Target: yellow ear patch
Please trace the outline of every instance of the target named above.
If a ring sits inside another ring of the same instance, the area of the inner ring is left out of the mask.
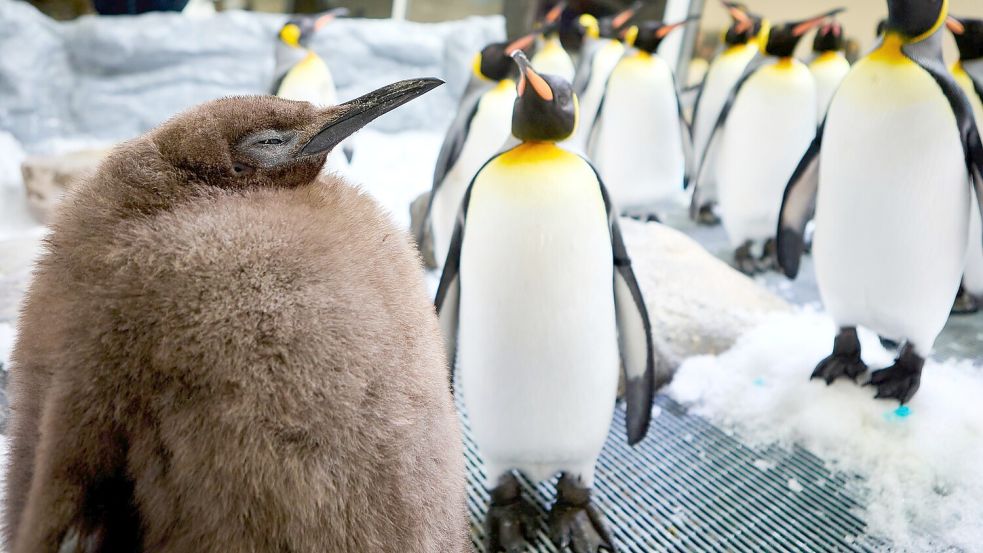
[[[480,67],[482,58],[481,53],[476,53],[472,61],[472,67],[473,75],[477,77],[482,80],[489,81],[491,80],[482,73]]]
[[[771,25],[770,21],[766,19],[763,19],[761,29],[757,37],[759,49],[765,55],[768,42],[770,37]]]
[[[284,26],[281,30],[279,34],[280,39],[289,46],[295,47],[299,47],[299,41],[301,34],[301,29],[295,24],[291,23]]]
[[[584,14],[579,17],[578,22],[586,30],[586,36],[596,39],[600,37],[599,24],[596,18],[589,14]]]
[[[639,31],[638,27],[634,25],[627,29],[624,35],[624,40],[625,44],[629,46],[633,46],[637,38]]]

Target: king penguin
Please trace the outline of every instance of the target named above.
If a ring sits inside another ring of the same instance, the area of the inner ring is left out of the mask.
[[[532,59],[532,65],[539,72],[543,74],[549,74],[558,76],[569,82],[575,80],[576,68],[570,56],[563,47],[560,38],[559,31],[560,19],[566,7],[566,2],[559,2],[545,15],[541,43]]]
[[[573,88],[580,102],[580,117],[575,134],[563,145],[580,152],[586,152],[588,139],[602,101],[607,80],[624,53],[625,47],[619,38],[619,32],[641,6],[640,2],[612,16],[598,19],[589,14],[581,15],[578,22],[585,33]]]
[[[972,107],[978,128],[983,126],[983,20],[951,17],[947,21],[947,25],[954,36],[960,53],[960,59],[952,66],[951,71],[957,82],[966,94]],[[972,209],[970,224],[970,240],[967,252],[967,261],[962,285],[953,307],[953,313],[958,314],[976,313],[980,308],[978,298],[983,297],[983,244],[974,239],[981,234],[981,219],[976,211]]]
[[[617,213],[590,162],[555,145],[575,131],[578,103],[569,83],[555,76],[539,74],[519,51],[514,56],[521,69],[511,130],[521,144],[489,160],[472,181],[462,207],[435,301],[448,345],[449,362],[456,367],[474,437],[483,458],[492,502],[485,521],[488,552],[524,550],[525,514],[531,507],[521,495],[516,470],[539,482],[561,472],[555,501],[549,516],[550,537],[558,548],[568,547],[576,553],[615,548],[601,516],[589,502],[596,462],[607,436],[618,391],[619,365],[624,367],[628,441],[633,445],[646,436],[655,388],[667,380],[655,370],[650,320],[618,226]]]
[[[705,160],[717,154],[716,172],[722,223],[735,250],[735,265],[742,273],[751,274],[774,267],[774,238],[783,191],[798,162],[816,134],[816,84],[807,67],[792,56],[802,36],[842,10],[833,11],[802,21],[791,22],[772,28],[766,22],[760,37],[762,55],[754,60],[731,92],[719,116],[704,155]],[[751,252],[761,243],[763,250],[759,260]]]
[[[462,436],[448,387],[441,333],[409,238],[371,198],[321,170],[327,151],[371,120],[440,85],[436,78],[396,82],[345,104],[325,108],[269,96],[233,97],[209,101],[116,148],[59,208],[20,315],[10,376],[9,463],[5,470],[4,549],[13,553],[137,553],[354,552],[425,553],[470,551]]]
[[[276,67],[274,73],[276,79],[270,93],[284,99],[309,102],[322,107],[332,106],[338,103],[337,92],[331,72],[322,58],[309,48],[310,42],[315,34],[336,18],[345,16],[349,11],[345,8],[338,8],[319,15],[298,15],[290,19],[279,31],[276,49]],[[326,167],[330,171],[347,171],[352,152],[350,146],[346,143],[331,152]]]
[[[477,172],[486,161],[500,151],[511,136],[511,115],[516,96],[514,76],[515,66],[507,52],[529,48],[539,32],[519,38],[511,43],[496,43],[488,45],[474,57],[472,80],[462,99],[456,116],[447,132],[436,163],[427,209],[414,232],[418,244],[430,243],[431,248],[421,247],[421,251],[433,251],[434,259],[425,261],[434,268],[446,258],[460,205],[469,184]]]
[[[646,210],[653,219],[655,211],[673,201],[686,187],[692,161],[692,144],[688,125],[684,117],[672,69],[656,52],[665,37],[690,20],[675,23],[646,22],[629,30],[627,40],[633,47],[618,63],[608,80],[603,101],[598,113],[588,149],[589,154],[620,210],[631,212]]]
[[[796,170],[785,193],[778,232],[779,262],[789,277],[796,275],[803,246],[802,232],[814,209],[815,223],[813,254],[821,300],[839,328],[831,355],[819,363],[812,375],[829,383],[840,377],[856,379],[868,369],[861,358],[856,328],[861,325],[887,338],[904,344],[893,366],[871,373],[868,384],[877,387],[876,397],[908,402],[918,389],[924,361],[945,323],[958,290],[965,263],[970,212],[974,207],[969,183],[973,181],[978,197],[983,185],[983,147],[968,99],[945,67],[942,54],[942,28],[947,16],[948,0],[887,0],[889,14],[884,36],[874,51],[857,63],[835,93],[825,122]]]
[[[757,37],[762,25],[762,18],[749,12],[743,4],[721,0],[730,15],[732,23],[723,36],[724,48],[713,60],[706,74],[696,101],[692,118],[693,152],[695,162],[702,160],[711,134],[729,93],[737,83],[747,66],[759,52]],[[717,190],[715,169],[716,159],[706,159],[699,183],[694,189],[690,213],[696,221],[702,224],[714,225],[720,222],[713,210],[717,200]]]
[[[842,26],[839,22],[832,20],[822,25],[817,31],[814,41],[813,48],[814,58],[809,65],[817,86],[817,103],[818,123],[821,124],[826,115],[829,104],[835,91],[850,69],[850,64],[844,54],[844,46],[845,40]]]

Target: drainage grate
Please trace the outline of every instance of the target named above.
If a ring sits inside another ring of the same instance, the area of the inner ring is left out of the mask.
[[[595,500],[606,515],[620,552],[749,552],[779,551],[818,552],[868,552],[883,548],[883,544],[864,535],[865,524],[856,514],[859,506],[850,494],[850,478],[828,472],[820,459],[799,447],[790,451],[777,447],[755,451],[699,417],[688,415],[680,405],[661,395],[656,401],[661,413],[655,417],[647,438],[633,449],[625,443],[623,406],[617,407],[611,433],[598,463]],[[466,454],[469,472],[469,507],[472,519],[472,538],[478,550],[482,551],[483,520],[489,498],[483,487],[483,466],[465,420]],[[539,506],[541,522],[530,551],[557,552],[546,535],[545,514],[553,498],[555,480],[538,486],[522,479],[525,494]]]

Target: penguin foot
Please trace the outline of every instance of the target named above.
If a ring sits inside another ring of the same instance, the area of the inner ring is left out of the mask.
[[[568,550],[574,553],[597,553],[601,551],[617,552],[612,538],[599,511],[590,502],[590,490],[579,485],[578,480],[564,473],[557,485],[557,499],[549,513],[549,533],[551,541],[560,550]]]
[[[719,225],[721,221],[718,215],[714,211],[712,204],[705,204],[700,207],[696,216],[696,220],[697,224],[707,226],[714,226]]]
[[[877,388],[876,399],[897,399],[901,404],[905,404],[912,398],[919,388],[921,375],[925,360],[915,352],[913,347],[910,343],[905,345],[892,366],[873,372],[868,384]]]
[[[491,503],[485,521],[485,537],[484,544],[486,553],[497,553],[503,551],[507,553],[522,553],[527,551],[527,540],[531,537],[537,510],[521,496],[519,484],[514,475],[509,474],[500,480],[500,485],[491,491]]]
[[[951,312],[951,314],[956,315],[974,314],[978,312],[980,308],[978,300],[961,286],[960,286],[958,294],[954,302]]]
[[[742,273],[748,276],[752,276],[759,271],[759,265],[757,261],[751,253],[752,242],[748,241],[734,251],[734,267]]]
[[[621,215],[634,220],[648,223],[653,222],[660,223],[662,222],[659,216],[655,212],[645,211],[626,211]]]
[[[773,237],[765,242],[762,254],[758,262],[758,269],[760,272],[775,271],[781,271],[777,255],[777,242]]]
[[[811,375],[811,379],[822,379],[829,385],[839,378],[845,377],[855,380],[868,369],[860,357],[860,343],[855,327],[846,327],[841,329],[834,341],[833,353],[821,361]]]

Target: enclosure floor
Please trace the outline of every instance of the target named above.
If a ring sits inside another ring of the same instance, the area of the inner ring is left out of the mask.
[[[800,448],[753,450],[700,418],[688,415],[680,405],[665,396],[659,396],[648,438],[633,448],[627,445],[624,429],[625,412],[622,404],[616,408],[612,428],[598,464],[594,495],[596,505],[603,511],[620,552],[740,552],[791,551],[804,552],[873,551],[880,543],[864,535],[865,524],[855,513],[859,506],[849,491],[851,483],[844,476],[831,474],[817,457]],[[462,417],[466,435],[466,456],[469,473],[469,506],[472,524],[472,539],[478,551],[483,552],[483,522],[488,502],[481,457],[467,427],[466,415]],[[546,527],[547,511],[553,500],[555,480],[538,484],[521,479],[525,496],[533,500],[539,512],[539,524],[529,551],[558,552],[549,540]]]

